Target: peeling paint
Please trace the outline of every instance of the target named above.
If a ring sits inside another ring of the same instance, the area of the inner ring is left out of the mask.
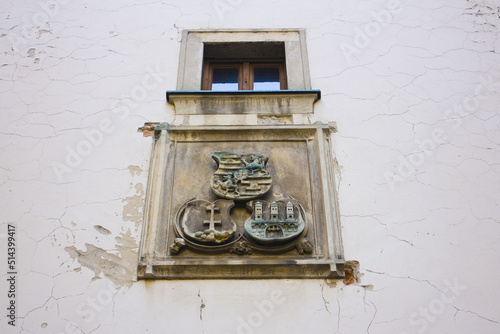
[[[100,233],[106,235],[107,235],[111,234],[111,230],[110,232],[109,230],[105,228],[100,225],[94,225],[94,229],[95,229]]]
[[[144,196],[144,187],[142,183],[135,184],[136,195],[131,196],[124,199],[121,201],[127,203],[123,208],[123,221],[130,221],[136,223],[137,225],[141,224],[143,218]]]
[[[85,244],[86,250],[79,250],[73,246],[64,248],[72,258],[76,260],[83,266],[95,272],[93,280],[100,279],[101,272],[117,286],[130,286],[136,279],[136,272],[135,270],[137,258],[137,245],[135,241],[132,237],[130,230],[114,239],[118,242],[116,246],[119,255],[109,253],[108,251],[88,243]]]
[[[35,48],[30,48],[27,53],[28,55],[28,57],[34,57],[36,50]]]
[[[135,166],[132,165],[128,166],[129,172],[130,172],[132,176],[140,176],[142,172],[142,170],[139,166]]]
[[[335,288],[337,285],[337,280],[330,279],[326,279],[325,281],[326,285],[330,288]]]
[[[131,234],[129,229],[124,235],[122,232],[121,236],[117,236],[115,239],[117,242],[116,247],[120,254],[123,259],[126,256],[132,255],[132,258],[128,258],[129,262],[133,262],[134,268],[137,260],[137,242],[135,238]]]

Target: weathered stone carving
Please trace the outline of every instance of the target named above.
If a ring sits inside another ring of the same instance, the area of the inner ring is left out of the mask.
[[[170,246],[170,252],[171,254],[175,254],[179,253],[186,244],[184,239],[182,238],[177,238],[173,241],[175,242]]]
[[[266,193],[271,187],[272,179],[269,173],[265,170],[269,158],[261,154],[238,154],[230,152],[213,152],[212,157],[217,164],[217,169],[210,182],[211,187],[215,194],[221,197],[229,199],[242,200],[254,199]]]
[[[174,243],[170,247],[170,253],[175,255],[186,245],[195,251],[208,252],[221,252],[228,251],[233,254],[243,255],[252,253],[252,246],[259,252],[285,252],[295,247],[300,254],[312,253],[313,245],[309,240],[304,238],[297,242],[296,239],[306,234],[305,211],[298,201],[291,197],[270,202],[260,199],[251,200],[246,203],[247,209],[253,213],[245,222],[239,220],[239,227],[231,217],[231,209],[236,204],[231,200],[220,199],[213,202],[202,200],[189,200],[183,204],[176,215],[177,235],[183,238],[176,238]],[[242,155],[229,152],[216,152],[211,155],[218,164],[219,168],[211,180],[211,186],[216,193],[221,192],[224,196],[241,199],[246,197],[263,195],[271,187],[271,177],[265,169],[268,158],[261,154],[248,154]],[[239,237],[235,237],[237,230]]]
[[[252,239],[261,244],[275,244],[288,242],[298,237],[304,231],[305,225],[302,209],[296,204],[294,204],[289,200],[280,200],[269,203],[263,200],[255,200],[247,203],[247,207],[253,210],[252,216],[245,221],[245,229]]]
[[[335,165],[331,150],[331,126],[317,123],[308,125],[286,125],[274,126],[260,125],[227,127],[223,126],[194,126],[148,125],[144,130],[154,133],[155,145],[149,182],[143,239],[140,246],[138,278],[192,279],[207,278],[238,278],[343,277],[345,273],[340,225],[335,194]],[[211,162],[212,158],[217,162],[218,168]]]
[[[204,244],[223,244],[229,241],[233,236],[236,230],[236,225],[230,216],[230,210],[234,205],[233,201],[219,199],[211,203],[204,200],[194,200],[186,202],[181,209],[180,221],[180,225],[183,232],[191,241]]]
[[[252,253],[252,249],[249,247],[245,241],[238,241],[230,250],[229,252],[232,254],[243,255],[251,255]]]
[[[313,251],[314,246],[312,242],[308,239],[306,238],[302,238],[297,242],[296,247],[297,250],[300,255],[307,254],[311,254]]]

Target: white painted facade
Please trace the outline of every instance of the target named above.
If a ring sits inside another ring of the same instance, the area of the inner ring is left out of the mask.
[[[247,0],[163,1],[136,0],[71,2],[66,0],[42,1],[5,1],[1,4],[0,125],[0,270],[0,333],[238,333],[496,333],[500,332],[499,243],[500,227],[500,115],[498,111],[500,87],[500,4],[498,0],[350,1],[251,1]],[[293,119],[302,122],[337,122],[338,129],[333,146],[340,169],[338,189],[346,259],[360,261],[361,282],[347,286],[340,280],[136,281],[135,275],[152,141],[136,131],[146,122],[183,123],[165,99],[165,91],[176,87],[182,31],[186,29],[260,29],[305,28],[312,88],[323,92],[312,116]],[[16,261],[15,298],[8,297],[8,224],[15,225]],[[9,301],[15,300],[16,314],[15,327],[8,324]]]

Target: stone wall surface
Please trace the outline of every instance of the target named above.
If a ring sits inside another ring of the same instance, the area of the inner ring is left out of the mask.
[[[500,291],[498,287],[500,244],[500,112],[500,3],[496,0],[257,1],[241,0],[145,0],[73,1],[61,0],[21,1],[5,0],[0,5],[0,269],[0,333],[398,333],[498,333],[500,329]],[[165,102],[165,91],[176,87],[181,35],[184,29],[258,29],[305,28],[312,87],[323,92],[313,115],[304,116],[304,122],[337,122],[333,148],[339,168],[338,189],[346,259],[360,261],[360,281],[347,285],[341,280],[268,280],[136,281],[136,269],[152,141],[136,131],[146,122],[177,122],[173,106]],[[15,226],[16,262],[15,297],[9,297],[8,226]],[[10,324],[10,301],[15,301],[15,327]]]

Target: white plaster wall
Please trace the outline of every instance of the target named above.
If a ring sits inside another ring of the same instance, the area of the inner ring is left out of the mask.
[[[499,301],[500,210],[498,203],[500,184],[500,116],[498,111],[500,84],[499,0],[344,1],[226,0],[175,1],[129,0],[42,1],[6,0],[1,3],[0,57],[0,238],[0,333],[11,333],[499,333],[500,325]],[[312,87],[322,91],[322,100],[315,105],[314,120],[338,122],[334,146],[340,168],[339,192],[346,258],[361,261],[361,282],[346,287],[341,281],[135,281],[134,275],[152,140],[135,131],[147,121],[175,121],[172,107],[165,102],[165,91],[175,89],[181,30],[204,28],[306,28]],[[17,225],[17,326],[7,324],[7,227],[8,223]]]

